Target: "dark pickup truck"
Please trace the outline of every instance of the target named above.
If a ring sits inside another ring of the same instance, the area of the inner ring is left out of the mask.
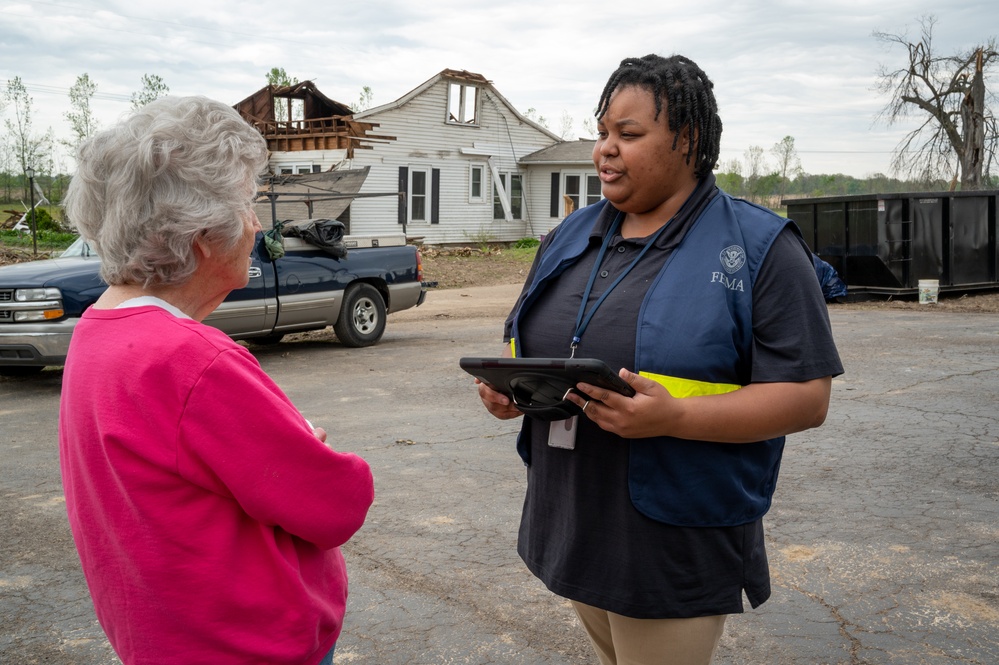
[[[387,314],[420,305],[424,299],[421,257],[416,247],[406,244],[404,234],[342,238],[347,255],[339,258],[298,238],[283,238],[285,255],[274,260],[266,250],[263,234],[258,234],[246,287],[234,292],[204,321],[234,338],[267,344],[279,342],[285,334],[325,328],[332,325],[339,341],[346,346],[359,347],[376,344],[384,333]],[[69,341],[79,317],[107,289],[98,272],[100,260],[87,243],[79,239],[57,258],[0,267],[0,376],[39,372],[43,367],[64,364]]]

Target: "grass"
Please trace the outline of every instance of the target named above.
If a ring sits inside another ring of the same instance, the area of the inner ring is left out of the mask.
[[[529,268],[534,259],[538,249],[537,245],[530,247],[513,247],[503,250],[503,252],[510,255],[514,261],[523,263]]]
[[[38,231],[37,238],[37,244],[39,251],[43,250],[47,252],[64,250],[77,238],[77,234],[47,231]],[[24,249],[32,249],[35,243],[30,232],[22,232],[10,230],[2,230],[0,234],[0,246]]]

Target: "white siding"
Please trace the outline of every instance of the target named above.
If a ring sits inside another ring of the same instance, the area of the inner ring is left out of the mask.
[[[312,167],[306,172],[313,172],[317,166],[320,172],[327,171],[345,162],[347,150],[311,150],[307,151],[275,152],[270,156],[269,165],[272,173],[280,174],[283,168],[293,168],[295,173],[299,172],[296,168],[305,167]]]
[[[535,214],[534,218],[535,224],[535,237],[539,237],[547,233],[561,221],[561,216],[550,216],[551,184],[551,172],[559,170],[558,165],[544,165],[537,164],[528,166],[526,170],[527,174],[528,191],[531,201],[531,207]]]
[[[540,195],[544,202],[539,208],[535,184],[527,179],[527,170],[517,166],[519,158],[554,143],[552,137],[518,118],[488,86],[482,87],[477,127],[446,123],[448,80],[440,79],[403,105],[364,115],[363,120],[378,123],[376,133],[397,137],[391,143],[375,145],[371,150],[356,150],[351,167],[371,166],[370,174],[361,190],[362,194],[398,192],[399,166],[440,170],[439,224],[415,222],[406,225],[409,237],[421,237],[429,244],[461,244],[487,238],[496,241],[513,241],[525,236],[537,236],[549,229],[548,185],[544,185]],[[469,203],[470,164],[487,165],[487,153],[500,173],[521,173],[525,182],[523,220],[494,220],[492,196],[493,176],[487,166],[484,171],[482,202]],[[394,196],[355,199],[351,207],[351,233],[371,234],[398,231],[398,199]]]
[[[545,234],[559,224],[564,217],[562,197],[565,193],[563,178],[566,173],[582,175],[588,174],[596,175],[596,169],[590,164],[583,165],[576,163],[569,164],[547,163],[534,163],[527,166],[526,170],[532,209],[535,211],[534,226],[538,236]],[[559,174],[558,209],[559,213],[556,217],[551,215],[551,181],[553,171]]]

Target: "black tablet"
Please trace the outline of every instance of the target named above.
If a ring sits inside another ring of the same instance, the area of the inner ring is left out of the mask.
[[[630,397],[635,394],[634,389],[601,360],[588,358],[513,358],[491,357],[464,357],[459,360],[460,367],[492,388],[509,396],[520,406],[538,407],[553,406],[563,401],[568,391],[575,391],[575,385],[581,382],[606,388]]]

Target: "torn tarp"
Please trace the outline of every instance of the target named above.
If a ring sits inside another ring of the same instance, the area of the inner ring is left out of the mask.
[[[322,249],[336,258],[341,259],[347,257],[347,249],[343,241],[346,226],[341,222],[329,219],[315,219],[306,223],[288,224],[281,225],[281,235],[298,237],[310,244]]]

